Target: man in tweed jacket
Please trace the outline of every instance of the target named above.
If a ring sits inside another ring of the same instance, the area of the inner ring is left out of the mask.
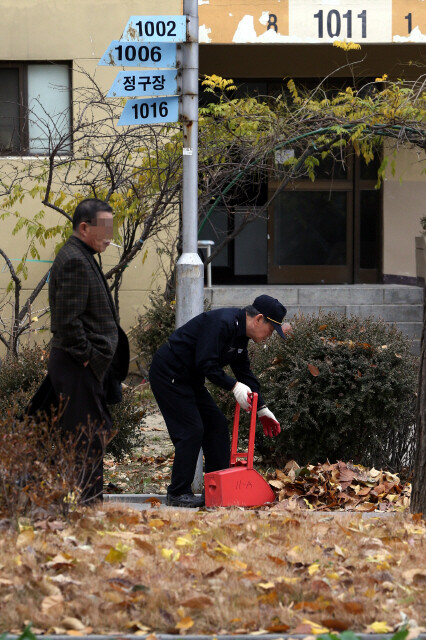
[[[103,481],[103,453],[111,431],[112,423],[106,400],[111,404],[120,400],[121,382],[127,374],[129,359],[129,348],[127,338],[118,323],[115,307],[105,278],[95,258],[95,253],[102,253],[109,246],[113,231],[113,213],[109,204],[97,199],[85,199],[77,206],[73,218],[73,234],[58,253],[52,267],[49,282],[49,298],[51,314],[52,347],[48,367],[48,374],[57,399],[61,398],[65,408],[61,420],[61,426],[64,433],[79,436],[77,451],[79,460],[78,481],[81,488],[83,501],[102,499]],[[90,423],[90,428],[81,430]]]

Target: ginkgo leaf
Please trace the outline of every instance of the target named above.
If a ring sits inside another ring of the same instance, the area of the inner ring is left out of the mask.
[[[368,626],[368,631],[370,631],[374,633],[388,633],[392,631],[392,627],[391,627],[384,621],[375,621]]]
[[[317,563],[312,563],[308,568],[308,572],[310,576],[314,575],[319,569],[320,567],[321,566]]]
[[[237,552],[236,550],[232,548],[225,545],[219,541],[216,541],[218,546],[215,547],[215,551],[221,552],[222,553],[226,556],[234,554],[238,553]]]
[[[187,534],[184,536],[180,536],[176,539],[175,544],[177,546],[184,546],[193,545],[194,543],[191,534]]]
[[[191,617],[187,616],[186,616],[182,618],[181,618],[177,624],[175,626],[176,629],[184,631],[189,629],[194,625],[194,621]]]
[[[180,557],[180,552],[173,549],[162,548],[161,551],[162,556],[166,559],[169,560],[177,561]]]
[[[116,547],[111,547],[105,557],[105,561],[109,563],[117,563],[121,562],[125,559],[128,552],[131,548],[128,546],[121,543],[117,543]]]
[[[267,582],[263,583],[259,583],[256,585],[263,589],[267,590],[275,587],[275,583],[271,582]]]
[[[165,524],[164,520],[152,518],[148,523],[150,527],[156,528],[160,528],[164,526]]]

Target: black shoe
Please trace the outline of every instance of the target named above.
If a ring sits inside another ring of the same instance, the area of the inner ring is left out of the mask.
[[[174,506],[190,508],[196,508],[204,506],[205,502],[203,493],[201,496],[196,496],[191,493],[187,493],[177,496],[167,494],[167,498],[166,503],[169,506]]]

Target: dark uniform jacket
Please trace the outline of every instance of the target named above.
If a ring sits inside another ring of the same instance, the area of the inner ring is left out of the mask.
[[[225,308],[202,313],[194,318],[178,329],[170,336],[169,341],[170,349],[181,364],[194,384],[203,384],[206,378],[216,385],[230,391],[238,380],[248,386],[253,391],[259,393],[259,382],[250,369],[247,347],[249,339],[246,335],[246,313],[244,309],[232,308]],[[236,378],[228,375],[222,368],[229,364]],[[259,394],[258,406],[262,407],[265,403]]]
[[[71,236],[58,253],[52,267],[49,282],[49,298],[51,313],[52,346],[66,351],[78,362],[82,364],[87,361],[96,377],[101,381],[108,369],[113,369],[115,378],[122,381],[127,374],[129,361],[129,349],[127,337],[119,326],[113,301],[105,278],[94,258],[94,253],[91,248],[75,236]]]

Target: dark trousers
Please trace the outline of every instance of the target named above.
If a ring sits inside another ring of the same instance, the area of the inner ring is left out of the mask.
[[[175,496],[191,492],[199,451],[203,449],[206,473],[230,467],[230,439],[227,419],[218,407],[204,385],[204,380],[197,382],[175,357],[167,344],[162,346],[154,356],[150,369],[150,382],[153,393],[165,420],[168,431],[175,448],[175,457],[173,465],[171,483],[168,488],[168,493]]]
[[[70,435],[76,438],[77,467],[76,472],[78,483],[82,491],[81,500],[86,503],[102,498],[103,488],[103,454],[111,431],[112,421],[105,399],[105,395],[103,385],[94,374],[89,365],[85,367],[77,362],[64,350],[52,347],[48,365],[48,372],[56,397],[62,401],[63,411],[60,422],[61,430],[65,437]]]

